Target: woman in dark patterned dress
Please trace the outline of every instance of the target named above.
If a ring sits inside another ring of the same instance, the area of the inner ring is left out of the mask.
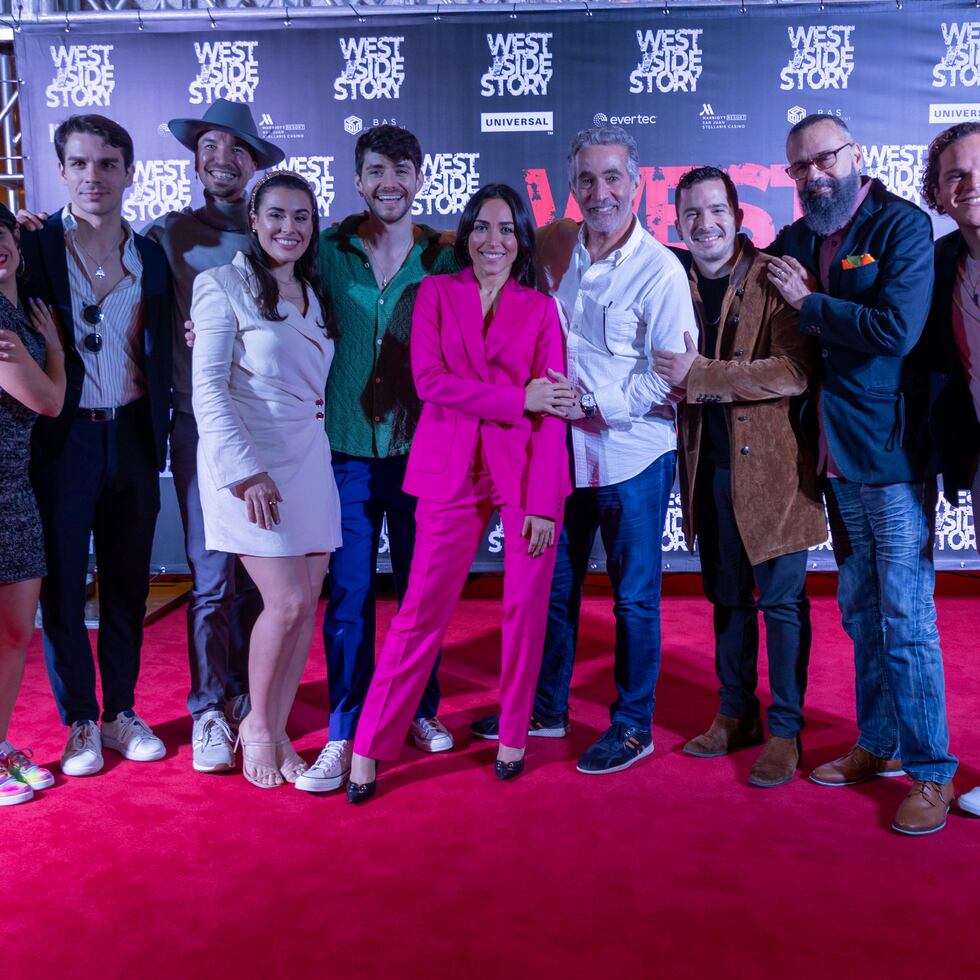
[[[27,754],[16,749],[7,738],[7,730],[22,677],[27,646],[33,632],[41,577],[46,574],[41,524],[29,476],[31,430],[38,415],[57,416],[63,406],[65,391],[64,353],[62,340],[51,312],[40,301],[29,300],[29,317],[19,303],[17,277],[21,262],[16,221],[12,213],[0,203],[0,806],[29,801],[35,790],[52,786],[53,778],[48,771],[31,763]]]

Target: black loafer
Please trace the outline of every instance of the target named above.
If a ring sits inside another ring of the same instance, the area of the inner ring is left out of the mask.
[[[523,771],[525,762],[524,757],[514,761],[504,762],[499,759],[495,761],[495,768],[496,776],[501,780],[508,780],[516,778]]]
[[[354,804],[361,804],[366,802],[375,794],[377,783],[376,779],[368,783],[360,784],[348,781],[347,786],[347,798],[349,803]]]

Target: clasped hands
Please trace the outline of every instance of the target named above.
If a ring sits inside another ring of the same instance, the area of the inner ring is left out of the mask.
[[[570,421],[574,421],[586,417],[581,405],[581,397],[584,392],[560,372],[548,369],[548,377],[534,378],[525,386],[525,413],[530,414],[549,414]]]

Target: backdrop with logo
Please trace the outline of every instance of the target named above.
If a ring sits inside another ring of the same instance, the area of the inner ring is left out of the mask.
[[[864,148],[867,172],[916,203],[928,143],[944,126],[980,117],[980,13],[973,2],[904,2],[781,7],[649,8],[496,12],[444,8],[442,15],[365,11],[365,16],[260,16],[222,17],[218,28],[206,18],[135,21],[34,25],[15,35],[29,208],[51,210],[64,203],[51,136],[58,122],[74,112],[99,112],[120,121],[133,135],[138,158],[123,214],[138,229],[162,213],[201,200],[191,155],[165,129],[169,118],[201,115],[219,97],[250,103],[261,132],[286,150],[284,165],[305,175],[315,188],[322,216],[331,222],[362,208],[353,186],[353,146],[362,129],[383,122],[409,127],[423,143],[425,184],[414,204],[418,221],[452,229],[468,197],[483,181],[505,181],[525,191],[539,226],[559,216],[580,217],[568,190],[565,152],[570,137],[581,127],[608,122],[626,127],[638,140],[642,166],[637,212],[645,227],[663,243],[677,244],[672,191],[683,171],[703,163],[726,167],[739,189],[748,234],[762,247],[801,213],[782,156],[787,127],[812,112],[845,119]],[[936,561],[942,567],[978,567],[972,516],[965,499],[939,502]],[[153,559],[157,567],[186,570],[172,488],[164,477],[164,504]],[[664,533],[664,564],[673,570],[697,567],[684,542],[676,494]],[[491,524],[475,568],[500,564],[502,529]],[[827,545],[813,551],[813,568],[834,567]],[[952,226],[937,220],[937,235]]]

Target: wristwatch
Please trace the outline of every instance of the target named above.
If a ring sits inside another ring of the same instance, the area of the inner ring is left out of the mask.
[[[580,403],[586,419],[590,420],[595,416],[597,409],[597,405],[594,393],[588,392],[581,396]]]

